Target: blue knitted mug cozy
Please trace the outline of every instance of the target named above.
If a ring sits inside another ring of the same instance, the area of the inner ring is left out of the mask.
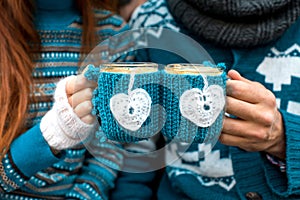
[[[159,82],[159,71],[155,72],[137,73],[133,75],[129,73],[107,72],[103,71],[99,73],[99,68],[97,69],[90,67],[88,71],[84,75],[90,79],[97,80],[98,86],[94,91],[94,95],[92,100],[93,106],[93,114],[96,115],[100,125],[98,133],[98,137],[102,140],[108,139],[121,142],[134,142],[149,138],[160,131],[159,118],[160,111],[158,106],[154,106],[159,104],[159,88],[158,90]],[[141,91],[143,95],[148,95],[152,99],[148,103],[150,104],[150,108],[144,108],[142,106],[135,110],[132,106],[125,104],[139,103],[146,101],[143,97],[138,95]],[[135,114],[140,115],[136,112],[143,112],[147,109],[149,109],[149,116],[144,116],[145,120],[139,121],[133,117]],[[130,92],[130,83],[133,77],[134,81],[132,83],[132,91]],[[130,128],[127,127],[128,123]]]
[[[212,141],[218,137],[222,128],[224,112],[226,89],[226,78],[225,65],[222,63],[214,65],[206,61],[203,66],[211,67],[220,69],[220,73],[217,75],[207,75],[203,76],[198,74],[169,73],[164,70],[162,73],[162,83],[163,87],[161,93],[161,103],[165,109],[166,115],[165,117],[166,121],[161,133],[170,141],[185,142],[189,143],[193,142],[200,143]]]

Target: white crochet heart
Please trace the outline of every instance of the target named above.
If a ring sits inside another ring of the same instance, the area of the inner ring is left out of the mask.
[[[117,94],[113,96],[110,100],[110,108],[113,115],[120,125],[126,129],[132,131],[137,131],[142,125],[148,117],[150,113],[151,107],[151,102],[152,104],[151,98],[148,93],[143,89],[139,88],[130,92],[129,95],[122,93]]]
[[[212,85],[202,90],[195,88],[185,91],[180,98],[180,111],[183,117],[184,117],[200,127],[208,127],[212,125],[215,121],[224,107],[225,103],[225,98],[223,90],[220,86],[216,85]]]

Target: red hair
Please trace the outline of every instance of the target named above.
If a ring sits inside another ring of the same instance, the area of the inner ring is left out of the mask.
[[[0,108],[1,112],[0,119],[0,158],[3,158],[4,154],[8,151],[10,145],[13,140],[26,130],[24,123],[26,116],[28,106],[30,102],[30,94],[33,81],[32,76],[34,65],[32,61],[32,55],[33,51],[39,50],[40,43],[39,36],[33,24],[33,19],[34,1],[30,0],[0,0],[0,66],[0,89],[1,93],[0,98]],[[101,0],[77,0],[77,4],[83,18],[83,31],[81,52],[86,53],[92,49],[95,45],[96,40],[95,28],[94,16],[92,11],[93,7],[99,7],[111,10],[115,8],[115,1]]]

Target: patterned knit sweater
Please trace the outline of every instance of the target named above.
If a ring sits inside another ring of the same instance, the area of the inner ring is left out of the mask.
[[[248,79],[259,82],[276,95],[277,106],[283,117],[286,140],[286,172],[281,172],[278,166],[270,162],[262,152],[247,152],[234,146],[227,146],[217,143],[212,150],[210,144],[191,144],[187,150],[183,144],[165,145],[166,155],[167,166],[163,177],[160,182],[152,185],[158,186],[158,190],[150,190],[155,176],[155,172],[143,173],[120,173],[116,186],[112,194],[112,199],[180,199],[211,200],[220,199],[224,200],[241,199],[264,199],[268,200],[283,199],[300,199],[300,91],[300,18],[277,40],[272,42],[267,45],[241,49],[225,48],[214,45],[192,34],[185,26],[174,19],[169,10],[166,0],[150,0],[136,9],[132,16],[130,24],[133,28],[144,27],[165,27],[183,33],[194,38],[211,56],[216,63],[225,62],[228,69],[235,69]],[[143,61],[149,60],[153,62],[166,64],[185,62],[180,58],[160,53],[156,49],[152,49],[143,54]],[[187,48],[187,44],[180,41],[170,34],[165,38],[162,33],[160,37],[164,39],[159,49],[167,49],[174,44],[182,48]],[[189,58],[193,55],[195,59],[201,57],[201,53],[190,49],[179,55],[183,58]],[[177,155],[181,156],[177,159],[171,158]],[[183,11],[188,15],[189,9]],[[139,165],[146,166],[144,162]],[[134,162],[129,159],[129,164]],[[141,54],[137,58],[142,59]],[[124,165],[128,162],[124,159]]]
[[[78,62],[80,57],[80,53],[82,29],[82,21],[80,16],[75,8],[73,0],[55,1],[37,1],[37,8],[35,24],[41,39],[42,45],[42,52],[34,55],[36,63],[36,67],[33,73],[34,79],[34,93],[35,101],[29,106],[28,131],[13,141],[9,151],[0,163],[0,199],[107,199],[108,192],[114,185],[114,180],[116,176],[115,170],[121,165],[122,157],[117,151],[113,151],[114,145],[103,143],[99,144],[96,139],[89,147],[96,149],[97,159],[93,156],[84,148],[71,149],[63,151],[60,156],[53,155],[47,143],[42,136],[39,126],[40,120],[53,105],[52,98],[57,82],[64,77],[78,73]],[[107,11],[101,10],[95,12],[97,20],[97,33],[102,40],[127,29],[122,19]],[[104,61],[115,59],[112,55],[110,58],[106,52],[100,52]]]

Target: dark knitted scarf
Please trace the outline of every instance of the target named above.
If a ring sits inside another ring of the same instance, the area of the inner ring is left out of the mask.
[[[167,0],[170,11],[176,19],[184,25],[191,32],[204,39],[222,46],[233,47],[251,47],[265,44],[276,39],[281,36],[286,29],[300,16],[300,0]]]

